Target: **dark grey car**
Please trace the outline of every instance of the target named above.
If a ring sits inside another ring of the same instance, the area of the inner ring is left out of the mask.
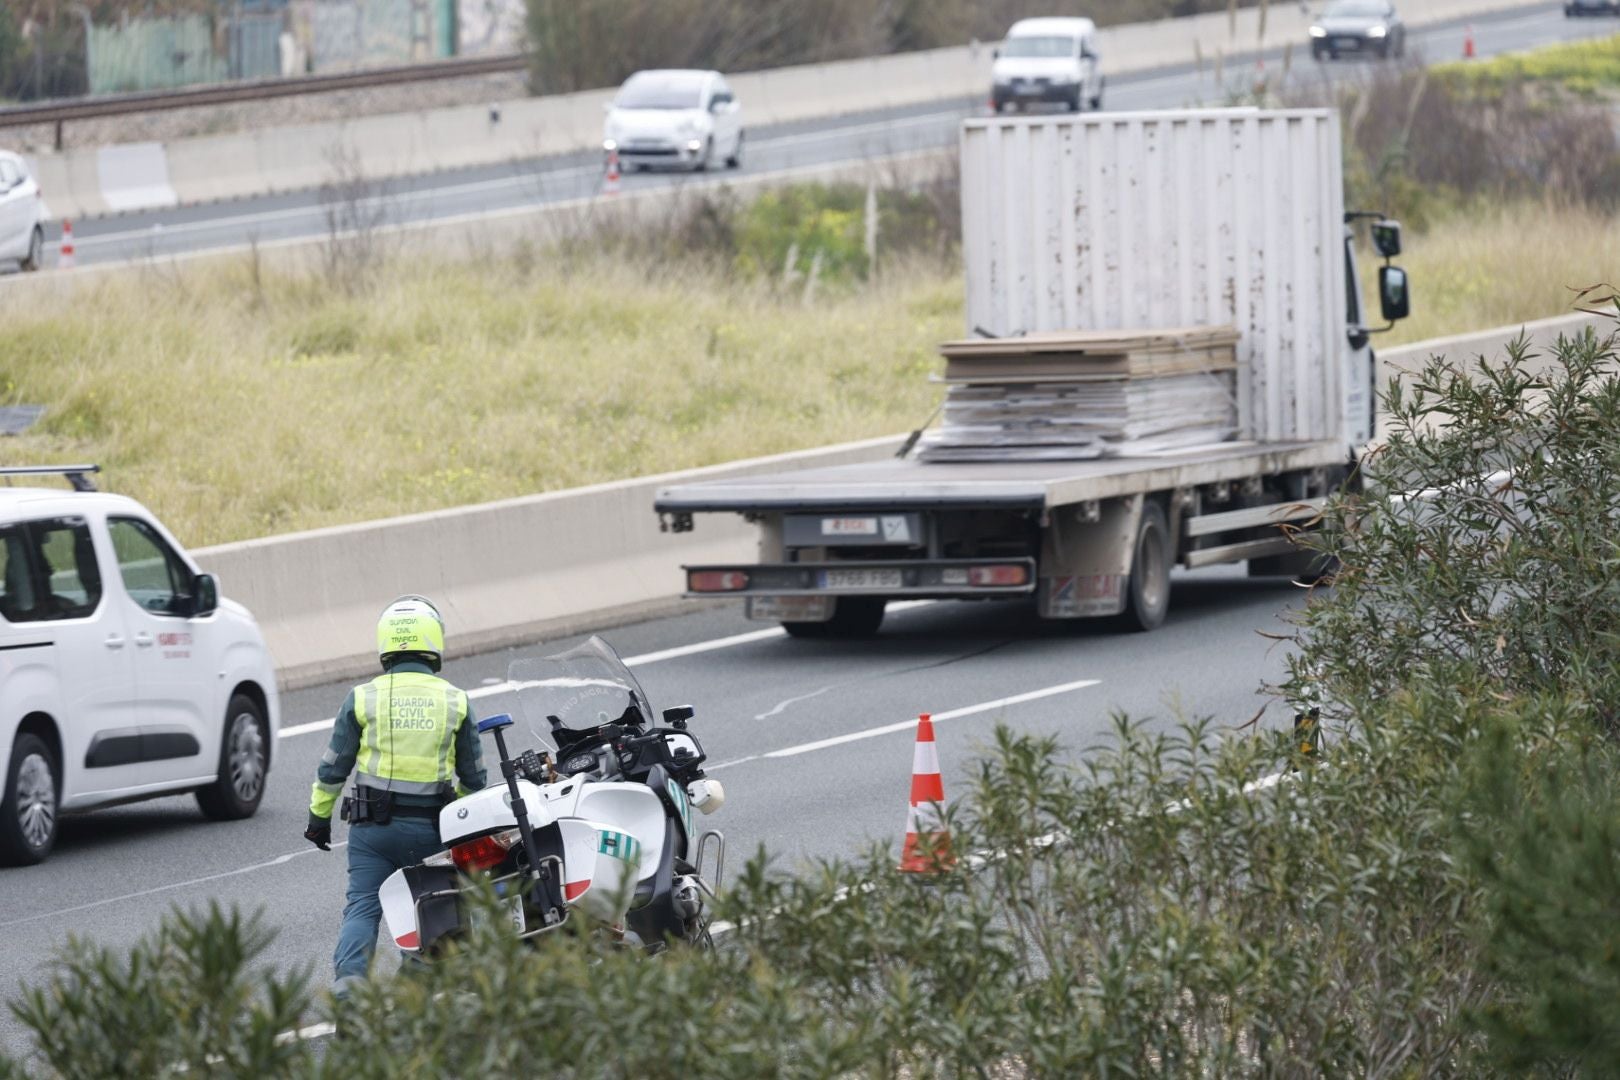
[[[1572,17],[1590,15],[1620,15],[1620,0],[1566,0],[1564,11],[1566,17]]]
[[[1336,58],[1345,55],[1372,55],[1380,58],[1401,57],[1404,53],[1406,30],[1393,5],[1386,0],[1334,0],[1322,12],[1309,29],[1313,59]]]

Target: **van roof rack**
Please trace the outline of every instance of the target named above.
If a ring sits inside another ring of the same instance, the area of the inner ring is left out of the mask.
[[[25,476],[60,475],[65,476],[76,492],[93,492],[97,490],[89,475],[100,472],[99,464],[80,464],[60,466],[22,466],[0,467],[0,477]]]

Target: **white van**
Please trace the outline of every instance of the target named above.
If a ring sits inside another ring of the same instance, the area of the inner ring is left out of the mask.
[[[213,577],[200,571],[174,538],[136,500],[90,490],[88,465],[61,469],[0,468],[0,479],[51,473],[68,475],[76,490],[0,486],[0,818],[0,866],[40,863],[53,847],[61,814],[163,795],[193,792],[205,816],[222,821],[254,815],[262,798],[278,732],[279,708],[273,665],[258,626],[246,608],[220,597]]]
[[[1010,106],[1020,108],[1033,103],[1053,103],[1078,113],[1086,103],[1092,110],[1101,109],[1103,84],[1094,23],[1090,19],[1071,17],[1045,17],[1020,20],[1012,25],[1003,44],[995,51],[992,69],[992,105],[998,114]]]

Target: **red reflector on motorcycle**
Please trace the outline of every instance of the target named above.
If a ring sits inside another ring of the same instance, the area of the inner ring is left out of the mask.
[[[585,892],[591,886],[591,881],[589,879],[578,881],[565,883],[565,901],[573,901]]]
[[[451,847],[451,856],[457,868],[466,875],[489,870],[499,865],[506,857],[510,845],[501,834],[481,837]]]
[[[745,571],[689,571],[688,588],[690,592],[725,592],[740,591],[748,588],[749,576]]]
[[[968,572],[969,584],[976,586],[1020,586],[1028,583],[1028,568],[1022,565],[971,566]]]
[[[419,946],[419,936],[418,932],[413,930],[396,939],[396,944],[403,949],[417,949]]]

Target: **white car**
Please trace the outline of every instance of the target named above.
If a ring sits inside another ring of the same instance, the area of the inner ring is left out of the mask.
[[[1094,23],[1090,19],[1074,17],[1042,17],[1015,21],[1001,46],[994,51],[992,70],[992,108],[999,114],[1009,105],[1020,109],[1033,103],[1056,104],[1078,113],[1085,105],[1096,111],[1102,106],[1103,79]]]
[[[62,469],[4,468],[0,479],[51,473],[66,474],[77,490],[0,486],[0,761],[4,799],[0,806],[0,866],[42,862],[54,846],[61,814],[158,796],[194,792],[204,814],[219,821],[254,815],[263,796],[279,727],[279,704],[272,662],[257,624],[244,607],[219,597],[215,579],[201,571],[157,520],[133,499],[89,489],[90,465]]]
[[[740,166],[744,137],[741,108],[720,72],[682,69],[641,71],[628,78],[607,108],[603,146],[605,152],[617,151],[620,161],[632,169],[661,165],[703,170],[720,161],[733,168]]]
[[[24,159],[13,153],[0,151],[0,263],[9,263],[24,271],[33,271],[42,268],[44,254],[44,206],[42,194]]]

